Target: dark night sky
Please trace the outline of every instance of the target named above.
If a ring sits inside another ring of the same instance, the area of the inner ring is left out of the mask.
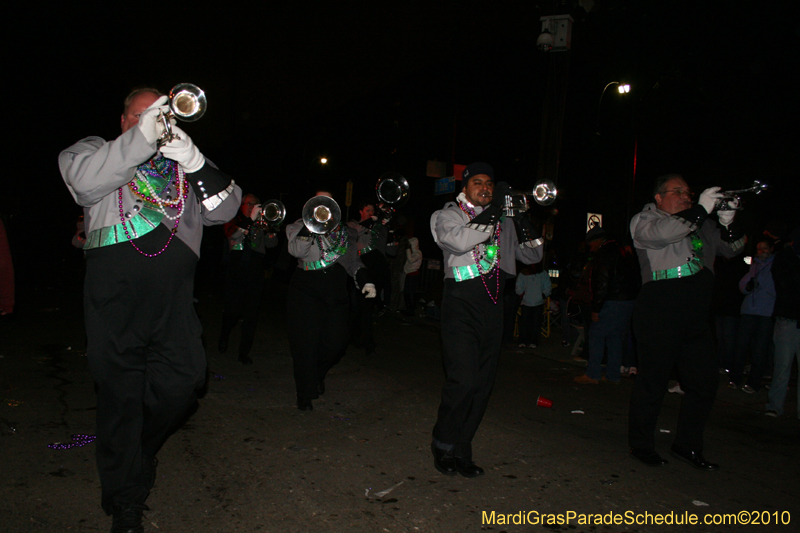
[[[574,2],[392,2],[297,2],[237,8],[235,2],[211,8],[182,4],[180,10],[102,7],[33,13],[7,33],[13,55],[6,60],[8,71],[21,74],[6,85],[17,90],[7,98],[16,155],[7,174],[0,208],[18,255],[31,254],[17,228],[42,228],[53,254],[67,253],[78,210],[61,181],[56,162],[58,151],[86,135],[117,136],[122,99],[131,87],[144,84],[167,89],[178,82],[191,81],[208,93],[209,109],[203,120],[184,126],[206,156],[264,199],[284,194],[291,220],[297,219],[311,182],[324,177],[343,190],[346,179],[354,179],[357,196],[369,196],[377,176],[397,169],[411,181],[412,197],[404,213],[415,222],[417,235],[427,240],[427,218],[446,198],[432,196],[433,179],[425,176],[426,160],[463,163],[484,159],[495,166],[498,178],[525,189],[535,182],[548,80],[558,63],[568,72],[560,163],[557,240],[579,240],[587,209],[605,214],[608,228],[623,230],[627,210],[639,210],[656,175],[680,171],[698,188],[717,184],[727,189],[749,185],[755,178],[771,181],[775,189],[768,200],[759,197],[741,214],[753,232],[775,213],[794,226],[798,191],[798,17],[781,3],[755,2],[741,8],[714,2],[633,2],[598,0],[589,14]],[[558,57],[535,50],[540,16],[569,11],[575,19],[571,51]],[[624,78],[634,89],[625,101],[609,91],[597,109],[603,85]],[[634,139],[639,144],[635,201],[627,203]],[[322,153],[332,160],[322,176],[311,160]],[[47,197],[46,215],[28,200]]]

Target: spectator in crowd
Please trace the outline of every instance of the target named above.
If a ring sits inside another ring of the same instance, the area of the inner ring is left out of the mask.
[[[742,302],[737,337],[734,364],[731,371],[729,387],[734,389],[741,385],[741,390],[750,395],[760,388],[770,346],[770,337],[774,329],[772,318],[776,295],[771,270],[774,258],[771,239],[763,238],[756,243],[757,252],[748,272],[739,280],[739,289],[745,296]],[[751,365],[746,384],[742,384],[744,363],[748,350],[751,357]]]
[[[630,327],[630,323],[636,296],[639,290],[640,280],[636,262],[632,254],[622,249],[614,239],[609,239],[602,227],[596,226],[587,233],[586,239],[593,254],[591,274],[591,329],[589,337],[589,354],[587,372],[583,375],[575,378],[576,382],[582,384],[597,384],[603,375],[601,366],[606,346],[608,350],[606,370],[606,379],[613,383],[619,383],[622,357]]]
[[[412,237],[407,240],[409,246],[406,250],[406,260],[403,269],[405,276],[403,288],[405,307],[404,315],[413,317],[416,304],[416,293],[419,286],[419,270],[422,264],[423,257],[419,247],[419,241],[416,237]]]
[[[547,272],[543,271],[541,262],[534,265],[527,265],[517,277],[515,289],[516,294],[522,296],[521,305],[522,312],[519,321],[519,348],[527,347],[533,349],[537,348],[541,330],[543,313],[545,301],[550,296],[552,289],[551,281]]]
[[[800,226],[790,234],[790,243],[777,253],[774,259],[771,271],[774,282],[776,297],[774,308],[775,324],[773,339],[775,344],[773,377],[769,392],[765,415],[776,418],[784,413],[784,404],[793,363],[796,358],[798,366],[798,384],[800,381]],[[796,417],[800,420],[800,385],[797,389],[798,400]]]

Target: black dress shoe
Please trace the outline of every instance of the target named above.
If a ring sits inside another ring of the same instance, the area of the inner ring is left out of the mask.
[[[454,458],[452,450],[444,450],[436,447],[435,444],[431,444],[431,448],[434,458],[434,464],[436,469],[441,473],[448,476],[455,476],[458,472],[455,457]]]
[[[241,363],[245,365],[249,365],[253,364],[253,360],[249,356],[249,355],[244,354],[246,355],[239,355],[238,359]]]
[[[685,462],[698,469],[706,471],[714,471],[719,469],[719,465],[705,460],[701,452],[697,452],[685,449],[674,444],[671,448],[670,456]]]
[[[650,449],[632,448],[630,451],[631,455],[648,466],[655,467],[659,467],[668,464],[668,461],[664,459],[657,453],[654,450]]]
[[[475,478],[484,475],[484,470],[480,467],[475,464],[471,459],[455,458],[456,466],[458,473],[467,478]]]
[[[111,533],[143,533],[142,516],[143,510],[150,510],[145,504],[121,504],[113,506],[113,516]]]
[[[298,397],[297,400],[297,408],[302,411],[312,411],[313,409],[312,401],[310,399],[306,399]]]

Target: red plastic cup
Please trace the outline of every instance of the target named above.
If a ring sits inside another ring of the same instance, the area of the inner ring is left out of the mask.
[[[537,406],[542,407],[548,408],[552,407],[553,403],[552,400],[549,399],[542,396],[539,396],[537,400]]]

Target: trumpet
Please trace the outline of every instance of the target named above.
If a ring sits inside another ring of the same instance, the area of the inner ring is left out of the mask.
[[[407,180],[400,174],[396,172],[387,172],[380,176],[375,188],[376,194],[380,202],[376,206],[381,212],[380,217],[388,222],[392,217],[398,208],[405,204],[409,197],[410,187]]]
[[[545,206],[552,204],[556,200],[557,194],[557,190],[554,183],[549,180],[540,180],[530,192],[526,191],[511,191],[511,193],[506,195],[504,211],[505,216],[512,217],[521,215],[528,211],[531,206],[531,200],[540,205]]]
[[[318,195],[307,201],[302,210],[302,219],[305,226],[311,233],[318,234],[326,234],[337,228],[341,220],[341,211],[336,201],[328,196]]]
[[[758,180],[754,180],[753,185],[749,188],[725,191],[721,191],[722,197],[718,199],[715,205],[715,210],[719,211],[738,210],[744,209],[740,201],[740,195],[744,193],[753,193],[757,195],[764,191],[768,190],[768,184],[762,182]],[[730,205],[735,202],[735,206]]]
[[[271,200],[263,205],[258,218],[256,219],[255,223],[266,230],[279,227],[286,215],[286,209],[283,203],[279,200]]]
[[[207,100],[204,91],[195,85],[188,83],[181,83],[174,86],[169,93],[169,111],[165,113],[159,113],[158,120],[162,123],[163,131],[157,142],[158,146],[162,146],[175,139],[179,139],[179,135],[172,132],[172,119],[179,119],[186,122],[192,122],[198,120],[205,112],[207,104]]]

